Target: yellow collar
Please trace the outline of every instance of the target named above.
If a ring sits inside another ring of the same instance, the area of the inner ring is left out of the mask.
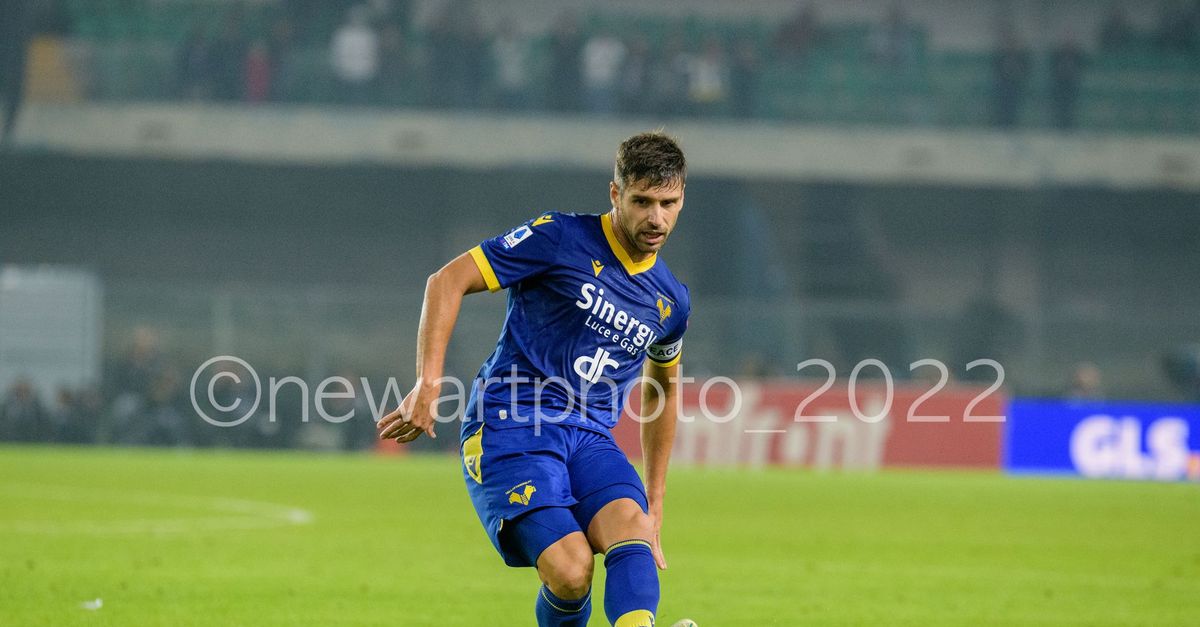
[[[614,232],[610,213],[606,213],[601,216],[602,228],[606,239],[610,247],[628,274],[632,276],[651,269],[657,260],[657,253],[653,254],[643,261],[637,262],[633,261],[627,252],[617,239]]]

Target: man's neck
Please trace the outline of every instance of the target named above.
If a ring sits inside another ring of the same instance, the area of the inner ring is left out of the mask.
[[[618,219],[616,210],[615,208],[610,211],[610,220],[612,224],[614,234],[619,244],[625,251],[633,262],[638,263],[642,262],[650,258],[655,253],[646,253],[641,251],[634,246],[629,236]]]

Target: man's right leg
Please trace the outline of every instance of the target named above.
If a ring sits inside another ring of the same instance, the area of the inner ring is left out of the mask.
[[[543,585],[539,592],[535,611],[539,627],[586,627],[591,614],[590,594],[594,560],[591,548],[582,532],[577,532],[563,538],[543,552],[537,561],[537,570]]]
[[[528,428],[497,429],[486,425],[464,439],[462,446],[463,471],[471,501],[490,538],[507,565],[515,567],[536,567],[543,583],[538,592],[537,610],[538,624],[544,626],[585,626],[590,615],[590,587],[594,555],[580,525],[570,508],[578,503],[572,495],[568,472],[564,462],[567,430],[559,428],[544,428],[539,438]]]
[[[551,507],[533,511],[519,518],[505,528],[501,542],[525,555],[530,563],[535,563],[541,583],[534,611],[540,627],[585,627],[591,615],[590,591],[594,560],[593,552],[585,535],[580,531],[569,508]]]

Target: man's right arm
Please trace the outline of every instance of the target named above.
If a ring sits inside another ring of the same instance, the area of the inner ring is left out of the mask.
[[[381,439],[396,439],[402,443],[412,442],[424,432],[435,439],[433,407],[440,395],[440,380],[443,375],[446,350],[465,295],[489,289],[484,277],[470,253],[463,253],[428,277],[418,331],[416,353],[416,382],[412,390],[401,402],[398,408],[381,419],[378,428]]]

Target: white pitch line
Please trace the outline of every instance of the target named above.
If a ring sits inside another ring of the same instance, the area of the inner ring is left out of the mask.
[[[775,434],[784,433],[787,431],[783,429],[745,429],[743,433],[750,434]]]
[[[303,509],[261,501],[220,497],[183,496],[144,491],[119,491],[56,485],[18,484],[0,485],[0,493],[18,498],[72,502],[89,502],[130,505],[134,508],[165,507],[184,509],[196,509],[218,515],[207,516],[148,518],[142,517],[112,520],[28,520],[0,521],[0,530],[20,533],[101,535],[120,534],[189,533],[203,531],[246,530],[312,523],[313,513]]]

